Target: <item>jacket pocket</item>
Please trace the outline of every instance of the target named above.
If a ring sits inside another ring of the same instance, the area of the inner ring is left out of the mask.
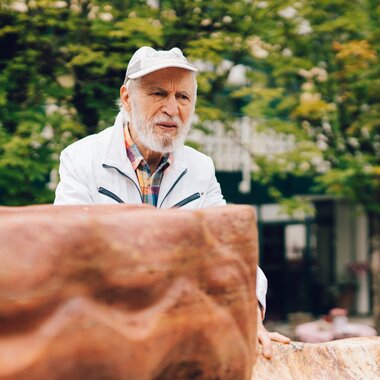
[[[115,194],[108,190],[102,187],[99,187],[98,190],[98,192],[102,194],[111,198],[119,203],[125,203],[124,201]]]
[[[173,206],[170,208],[178,208],[183,206],[195,200],[200,198],[201,196],[199,192],[197,192],[184,199],[177,203]]]

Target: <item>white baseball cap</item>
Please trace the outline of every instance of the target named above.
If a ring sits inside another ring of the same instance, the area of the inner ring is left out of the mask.
[[[129,79],[135,79],[164,68],[173,67],[182,68],[194,72],[198,71],[196,67],[189,63],[189,62],[185,57],[180,49],[176,47],[168,51],[160,50],[156,50],[150,47],[145,46],[138,49],[134,54],[129,62],[126,72],[125,82]]]

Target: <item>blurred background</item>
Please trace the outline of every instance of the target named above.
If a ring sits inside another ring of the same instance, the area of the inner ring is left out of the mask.
[[[111,126],[118,111],[117,100],[128,62],[134,51],[143,45],[167,50],[177,45],[200,70],[197,109],[188,143],[213,157],[224,195],[229,203],[246,203],[256,207],[260,239],[260,264],[269,279],[267,321],[298,321],[299,315],[312,319],[325,314],[333,307],[346,308],[351,315],[370,317],[380,331],[380,28],[380,0],[280,0],[257,1],[253,0],[118,0],[108,1],[86,0],[0,0],[0,204],[11,206],[52,202],[58,179],[59,152],[73,141]]]

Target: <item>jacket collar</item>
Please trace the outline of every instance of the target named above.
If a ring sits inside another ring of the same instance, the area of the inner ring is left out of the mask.
[[[173,152],[173,160],[169,167],[165,171],[161,182],[158,200],[158,204],[160,208],[160,206],[166,197],[178,180],[183,174],[187,170],[187,166],[183,160],[184,154],[184,147],[182,146]]]
[[[114,125],[111,130],[111,133],[106,150],[104,161],[104,164],[115,167],[120,171],[129,174],[133,173],[134,171],[130,162],[127,157],[124,141],[123,124],[123,116],[120,111],[116,118]]]

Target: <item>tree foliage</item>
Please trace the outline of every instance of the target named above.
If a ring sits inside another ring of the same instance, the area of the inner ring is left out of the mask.
[[[120,2],[84,1],[37,1],[3,1],[0,6],[0,197],[1,204],[21,204],[51,202],[57,178],[56,170],[59,152],[70,143],[79,138],[102,129],[110,124],[117,110],[114,100],[118,97],[118,90],[123,80],[126,64],[134,51],[143,44],[162,46],[162,27],[151,10],[141,1]]]
[[[199,66],[198,127],[205,127],[205,121],[220,120],[230,129],[235,120],[243,116],[254,117],[260,129],[293,135],[296,141],[295,148],[286,154],[252,157],[261,168],[257,175],[269,179],[279,174],[316,175],[325,190],[363,204],[370,210],[379,212],[380,145],[379,128],[380,112],[379,77],[379,1],[361,0],[356,2],[319,0],[302,1],[288,0],[238,0],[227,2],[212,0],[101,1],[97,0],[3,0],[0,8],[0,204],[49,203],[53,198],[58,156],[62,148],[77,139],[111,125],[118,108],[115,103],[128,61],[135,50],[144,44],[160,48],[180,47]]]

